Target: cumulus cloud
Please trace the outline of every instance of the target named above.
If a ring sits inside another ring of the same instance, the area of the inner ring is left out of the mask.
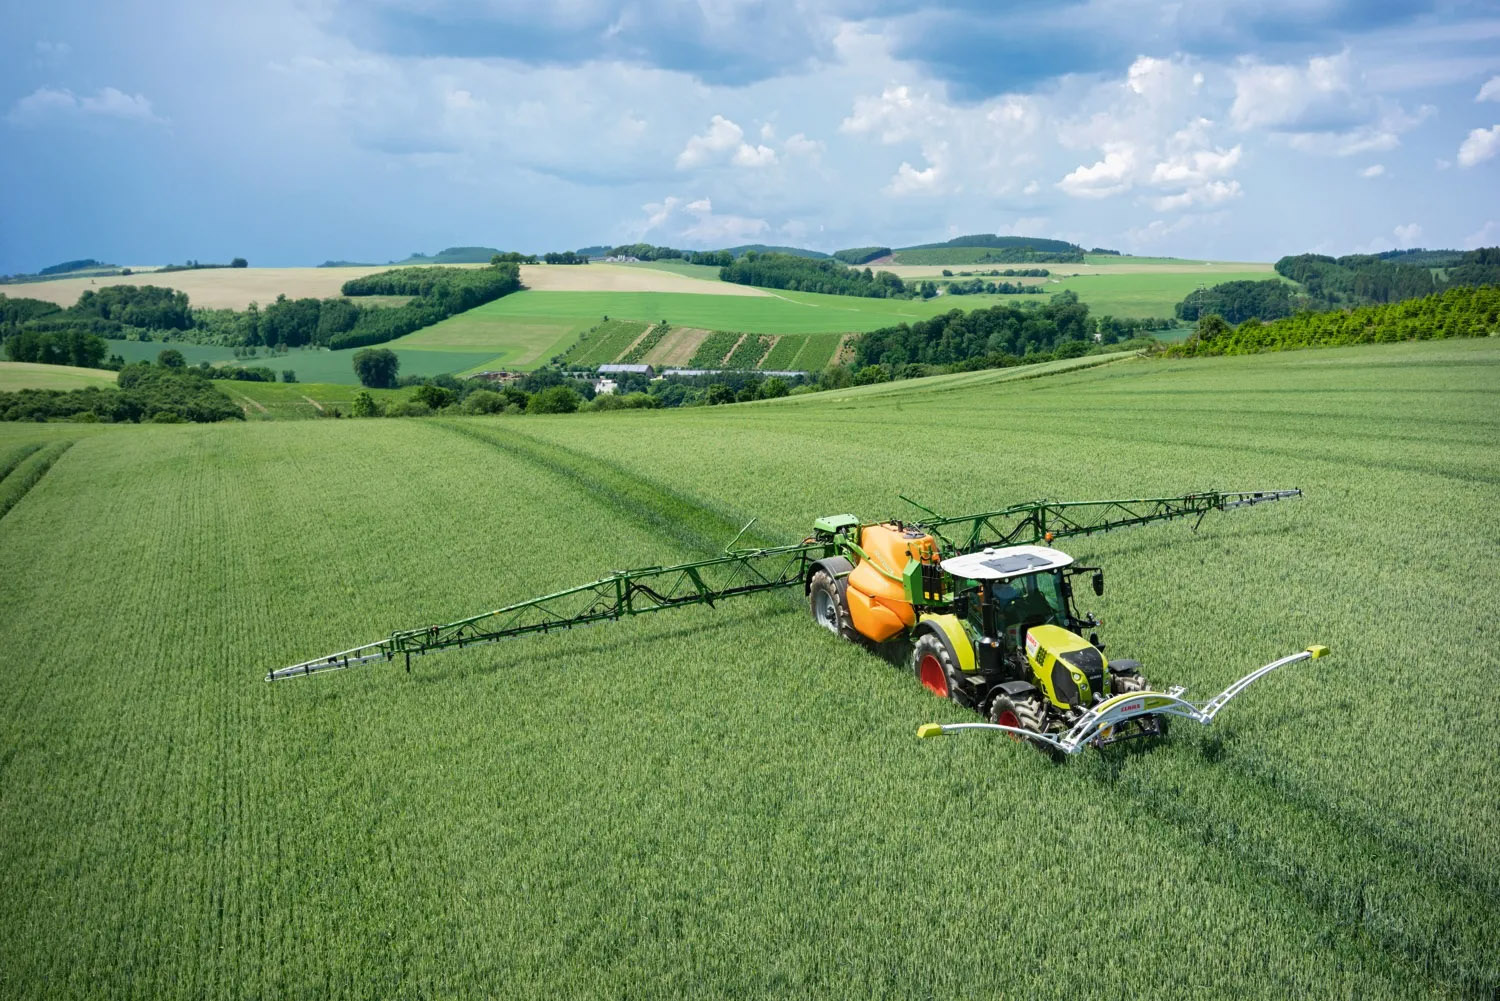
[[[885,189],[888,193],[895,195],[905,195],[923,193],[935,193],[939,179],[939,168],[935,165],[929,165],[926,169],[918,170],[908,162],[903,161]]]
[[[771,227],[765,219],[732,214],[715,213],[711,198],[703,197],[688,201],[677,196],[667,196],[660,201],[641,206],[647,217],[640,232],[642,236],[655,231],[673,238],[681,238],[687,242],[710,246],[723,246],[751,241],[766,234]]]
[[[1500,225],[1494,220],[1487,220],[1484,225],[1464,239],[1463,243],[1464,249],[1474,249],[1484,246],[1492,246],[1500,243]]]
[[[1482,85],[1475,98],[1475,102],[1494,101],[1500,101],[1500,76],[1494,76]]]
[[[1239,197],[1243,194],[1240,183],[1236,180],[1212,181],[1197,185],[1177,194],[1159,197],[1152,200],[1151,204],[1158,211],[1174,211],[1199,206],[1213,206]]]
[[[1358,173],[1361,178],[1371,179],[1382,176],[1385,172],[1385,168],[1383,164],[1377,163],[1364,168]]]
[[[1471,131],[1458,149],[1457,162],[1460,167],[1468,168],[1493,158],[1500,149],[1500,125],[1493,125],[1489,129],[1477,128]]]
[[[1063,177],[1057,186],[1066,193],[1075,197],[1090,198],[1102,198],[1128,190],[1131,185],[1131,177],[1136,168],[1137,156],[1134,147],[1126,143],[1110,143],[1105,146],[1103,159],[1091,165],[1081,165]]]
[[[752,145],[744,140],[744,131],[739,125],[721,115],[715,114],[705,132],[690,137],[675,161],[678,169],[689,169],[721,162],[727,159],[736,166],[756,168],[775,164],[777,159],[775,150],[762,144]]]
[[[776,154],[773,149],[764,145],[757,145],[753,147],[747,143],[741,143],[731,159],[732,164],[744,167],[764,167],[776,163],[777,159]]]
[[[704,133],[690,137],[675,162],[680,170],[701,166],[711,162],[742,144],[743,130],[734,122],[716,114]]]
[[[1241,132],[1264,131],[1282,136],[1294,148],[1314,154],[1344,156],[1396,148],[1402,135],[1436,112],[1426,105],[1411,113],[1394,102],[1374,94],[1354,64],[1351,53],[1347,50],[1336,55],[1312,57],[1304,64],[1264,64],[1247,58],[1231,71],[1236,96],[1230,110],[1231,123]]]
[[[825,149],[825,145],[822,141],[810,139],[802,133],[798,132],[788,137],[783,145],[784,150],[789,156],[804,157],[815,161],[820,158]]]
[[[92,95],[77,96],[69,89],[42,87],[16,101],[7,116],[7,120],[16,125],[39,125],[47,122],[88,117],[127,120],[145,123],[159,123],[163,121],[154,114],[150,100],[139,94],[129,95],[113,87],[104,87]]]
[[[1414,245],[1422,235],[1422,228],[1417,222],[1394,226],[1393,232],[1399,248]]]

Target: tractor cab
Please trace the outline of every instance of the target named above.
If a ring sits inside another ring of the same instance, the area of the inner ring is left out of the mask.
[[[942,570],[961,580],[972,581],[977,590],[977,602],[969,602],[969,618],[983,635],[1001,640],[1010,650],[1019,652],[1024,646],[1026,631],[1034,626],[1049,625],[1071,628],[1076,619],[1070,607],[1070,591],[1063,572],[1075,562],[1068,554],[1044,546],[1022,545],[981,551],[943,560]]]
[[[1102,593],[1102,573],[1093,567],[1077,567],[1070,555],[1044,546],[1020,545],[967,554],[942,561],[943,570],[959,579],[962,590],[971,596],[964,608],[971,626],[979,634],[978,649],[987,669],[1013,679],[1033,678],[1049,700],[1061,710],[1089,702],[1092,697],[1108,693],[1109,686],[1104,676],[1105,665],[1097,635],[1082,636],[1082,631],[1097,624],[1096,620],[1079,616],[1073,606],[1072,577],[1092,571],[1094,592]]]

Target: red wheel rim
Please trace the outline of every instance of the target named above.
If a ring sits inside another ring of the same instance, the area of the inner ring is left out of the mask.
[[[947,677],[940,661],[935,655],[929,654],[924,656],[919,663],[918,674],[921,684],[938,696],[946,698],[949,694]]]
[[[1001,725],[1019,728],[1020,722],[1016,713],[1012,710],[1007,709],[1001,712],[995,722]],[[1014,740],[1021,740],[1020,735],[1012,733],[1007,735]]]

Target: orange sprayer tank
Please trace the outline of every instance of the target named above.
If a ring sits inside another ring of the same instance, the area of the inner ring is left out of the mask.
[[[907,599],[901,575],[909,560],[934,552],[934,538],[915,530],[882,523],[861,529],[860,545],[869,558],[860,560],[848,577],[847,596],[853,626],[862,635],[875,642],[887,640],[916,623],[914,608]]]

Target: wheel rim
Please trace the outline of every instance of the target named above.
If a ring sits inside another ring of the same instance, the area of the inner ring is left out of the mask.
[[[1010,709],[1006,709],[1001,712],[995,722],[1001,725],[1020,728],[1020,720],[1016,713]],[[1021,739],[1020,735],[1012,733],[1013,734],[1007,734],[1011,739],[1019,741]]]
[[[814,612],[817,622],[833,632],[838,633],[833,600],[828,591],[820,589],[814,594]]]
[[[946,673],[939,659],[934,654],[925,654],[919,663],[918,674],[921,684],[938,696],[946,698],[949,693]]]

